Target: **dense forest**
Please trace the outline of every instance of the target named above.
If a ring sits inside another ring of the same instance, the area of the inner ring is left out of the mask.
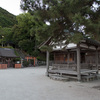
[[[11,46],[22,50],[33,56],[38,56],[39,54],[38,48],[39,44],[43,43],[44,42],[49,38],[51,37],[51,41],[58,43],[62,42],[63,40],[67,41],[65,43],[67,44],[73,42],[73,43],[77,43],[81,40],[88,37],[96,40],[100,41],[100,1],[96,0],[91,1],[89,0],[84,0],[86,1],[80,0],[75,1],[73,0],[55,0],[51,1],[47,0],[43,0],[43,2],[40,2],[40,0],[21,0],[21,8],[22,10],[27,12],[28,13],[24,13],[17,16],[7,13],[7,11],[3,10],[0,11],[0,24],[2,21],[2,25],[0,25],[0,44],[4,46],[10,45]],[[50,46],[45,45],[42,49],[51,51]],[[14,21],[11,21],[11,19],[14,19]],[[46,24],[48,21],[49,25]]]
[[[39,45],[39,43],[36,39],[35,33],[36,33],[37,26],[37,22],[36,22],[34,17],[28,13],[24,13],[17,16],[15,16],[11,14],[5,10],[1,8],[0,9],[0,47],[15,48],[23,51],[30,55],[34,56],[38,56],[39,52],[37,48],[37,45]]]
[[[10,27],[17,23],[16,16],[15,16],[7,11],[0,7],[0,26],[5,27]]]
[[[65,40],[67,45],[70,42],[78,43],[79,41],[85,37],[89,36],[90,37],[100,41],[100,0],[42,0],[42,3],[41,0],[21,0],[21,8],[25,11],[29,12],[32,15],[37,16],[37,21],[41,22],[45,24],[45,22],[49,22],[50,23],[49,27],[45,26],[46,25],[41,25],[41,29],[39,26],[37,34],[38,36],[38,40],[40,40],[44,38],[49,39],[47,38],[51,37],[51,40],[58,43],[61,41]]]
[[[0,7],[0,45],[3,47],[8,45],[12,43],[13,43],[12,40],[12,27],[16,24],[17,24],[16,16],[10,13],[4,9]]]

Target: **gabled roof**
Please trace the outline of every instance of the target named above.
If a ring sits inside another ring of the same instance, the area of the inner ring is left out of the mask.
[[[81,43],[85,43],[90,44],[96,46],[100,46],[100,42],[97,41],[89,38],[85,38],[85,39],[81,41]]]
[[[3,57],[16,57],[14,58],[18,57],[16,56],[13,49],[5,48],[0,48],[0,56]]]
[[[50,44],[52,36],[51,38],[50,36],[47,40],[39,45],[39,50],[42,46]]]
[[[64,41],[58,44],[59,43],[55,43],[51,41],[51,38],[47,38],[49,39],[43,43],[39,48],[39,50],[42,46],[47,45],[49,46],[55,44],[55,46],[53,46],[53,50],[60,50],[64,47],[66,48],[64,49],[69,49],[76,48],[77,44],[72,43],[66,44],[66,41]],[[96,47],[100,47],[100,42],[97,41],[89,38],[85,38],[78,43],[82,44],[81,43],[94,46]]]

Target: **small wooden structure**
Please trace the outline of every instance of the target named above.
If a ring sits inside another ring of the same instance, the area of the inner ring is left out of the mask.
[[[65,76],[70,78],[74,78],[78,80],[79,81],[80,81],[85,78],[86,79],[88,80],[89,79],[97,77],[99,72],[100,55],[100,43],[96,41],[89,39],[83,39],[85,40],[81,40],[78,44],[74,44],[72,47],[68,47],[68,45],[64,50],[62,49],[63,45],[58,46],[57,48],[53,48],[52,54],[53,52],[54,56],[54,62],[51,67],[50,65],[49,67],[49,53],[47,50],[47,74],[48,76],[52,74],[56,74],[61,76]],[[48,42],[46,42],[41,46],[45,45],[49,45],[52,43]]]
[[[36,60],[36,57],[29,56],[25,56],[25,60],[26,58],[28,62],[30,59],[34,61],[34,66],[35,66],[37,58]]]
[[[17,68],[21,68],[21,64],[18,64],[14,62],[13,61],[14,58],[18,58],[20,57],[16,56],[13,49],[5,48],[0,48],[0,69],[5,69],[10,67]]]

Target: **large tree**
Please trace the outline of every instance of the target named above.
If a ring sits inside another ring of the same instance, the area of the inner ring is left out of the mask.
[[[1,27],[0,25],[0,44],[3,46],[8,46],[10,43],[12,45],[13,44],[12,39],[12,30],[11,32],[12,28],[5,27]]]
[[[36,48],[35,44],[36,46],[35,30],[36,30],[36,23],[33,16],[32,16],[28,13],[23,13],[25,14],[21,14],[17,16],[17,18],[18,24],[14,26],[12,30],[13,34],[13,39],[14,43],[16,46],[17,47],[27,52],[27,53],[32,55],[34,50],[36,49],[35,46]]]
[[[57,41],[55,42],[66,40],[66,43],[71,42],[77,42],[85,36],[89,36],[94,38],[100,40],[100,4],[100,0],[21,0],[21,8],[26,11],[28,11],[31,15],[36,16],[37,16],[37,21],[43,22],[41,23],[43,24],[39,26],[37,30],[37,38],[41,40],[45,35],[46,39],[45,37],[46,40],[48,37],[51,37],[52,41]],[[49,26],[45,25],[46,22],[49,22],[50,24]]]

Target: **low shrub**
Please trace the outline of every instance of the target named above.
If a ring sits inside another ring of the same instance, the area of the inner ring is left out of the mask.
[[[23,60],[23,65],[24,67],[28,67],[29,65],[29,61],[25,60]]]

